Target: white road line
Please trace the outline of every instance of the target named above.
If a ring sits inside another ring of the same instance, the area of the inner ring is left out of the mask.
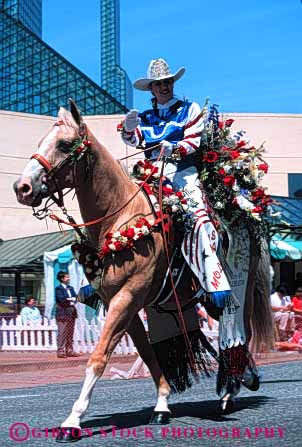
[[[26,395],[22,395],[6,396],[1,396],[0,394],[0,401],[2,401],[4,399],[11,399],[23,397],[39,397],[43,395],[37,394],[24,394]]]

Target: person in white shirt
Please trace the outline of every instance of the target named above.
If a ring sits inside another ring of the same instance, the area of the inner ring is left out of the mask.
[[[295,316],[294,312],[291,312],[292,307],[291,298],[287,294],[286,288],[282,286],[278,286],[275,292],[271,296],[271,306],[272,308],[274,321],[277,326],[281,340],[287,340],[290,333],[294,331],[295,327]]]
[[[29,322],[30,323],[37,323],[41,322],[41,314],[39,310],[36,306],[36,299],[31,296],[26,299],[25,304],[25,305],[21,310],[20,314],[22,323],[24,324]]]

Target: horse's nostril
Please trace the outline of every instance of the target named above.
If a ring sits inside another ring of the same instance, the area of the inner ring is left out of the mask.
[[[26,194],[31,191],[30,185],[26,184],[23,184],[21,188],[21,192],[24,194]]]

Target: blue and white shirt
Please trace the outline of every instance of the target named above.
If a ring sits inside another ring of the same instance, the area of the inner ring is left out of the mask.
[[[158,104],[157,107],[146,111],[140,114],[141,122],[134,132],[127,133],[123,131],[122,135],[123,141],[127,144],[133,146],[143,145],[147,148],[155,146],[164,140],[170,142],[183,150],[187,155],[192,153],[199,148],[201,132],[203,131],[205,124],[205,119],[198,104],[187,100],[182,100],[174,97],[164,105]],[[152,151],[144,153],[148,159]]]

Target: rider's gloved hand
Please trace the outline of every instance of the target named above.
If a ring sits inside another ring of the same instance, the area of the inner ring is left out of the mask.
[[[164,148],[162,155],[168,157],[170,157],[172,154],[174,149],[174,145],[171,143],[165,140],[164,139],[161,143],[161,149]]]
[[[124,127],[127,133],[128,132],[133,132],[139,124],[140,124],[141,120],[138,116],[138,111],[134,109],[132,110],[130,110],[126,115],[126,117],[124,123]]]

